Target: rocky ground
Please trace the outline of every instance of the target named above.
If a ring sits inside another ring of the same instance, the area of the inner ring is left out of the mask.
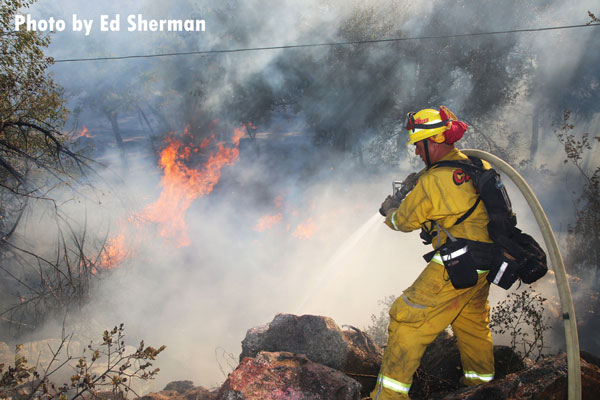
[[[374,387],[383,351],[365,334],[357,328],[346,326],[342,329],[331,318],[309,315],[278,314],[270,323],[250,329],[243,340],[239,363],[220,388],[213,390],[195,386],[192,381],[177,381],[169,383],[162,391],[145,395],[141,400],[283,400],[357,400],[366,398]],[[455,337],[444,331],[428,348],[415,375],[410,393],[411,399],[444,400],[483,399],[567,399],[568,380],[566,355],[562,353],[536,362],[522,359],[508,346],[494,346],[496,375],[493,382],[475,387],[461,387],[460,380],[463,374]],[[583,399],[597,399],[600,392],[600,359],[592,354],[581,352],[582,387]],[[0,360],[14,357],[5,344],[0,343]],[[32,351],[49,343],[28,344]],[[109,393],[100,398],[112,398]]]
[[[249,330],[243,341],[239,364],[220,388],[211,392],[188,381],[170,383],[163,391],[146,395],[143,400],[179,399],[184,400],[278,400],[282,399],[305,400],[351,400],[365,398],[374,387],[383,351],[361,331],[352,327],[341,329],[332,319],[322,316],[278,314],[272,322]],[[516,399],[567,399],[568,380],[566,355],[562,353],[534,363],[529,360],[523,361],[507,346],[495,346],[496,379],[490,383],[474,387],[461,387],[462,370],[456,340],[451,334],[444,332],[429,346],[415,375],[410,394],[411,399],[475,400]],[[581,352],[583,400],[597,399],[600,391],[600,359],[590,354]]]

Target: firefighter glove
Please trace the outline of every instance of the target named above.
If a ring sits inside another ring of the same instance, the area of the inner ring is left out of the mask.
[[[387,216],[390,211],[394,209],[397,209],[400,205],[400,201],[398,200],[394,197],[390,195],[388,195],[382,204],[380,209],[380,213],[385,216]]]
[[[394,196],[398,201],[402,201],[410,191],[412,191],[416,185],[419,177],[417,173],[412,173],[408,175],[402,183],[402,187],[395,192]]]
[[[419,176],[417,173],[413,172],[407,176],[403,182],[403,187],[405,186],[410,188],[411,191],[415,186],[418,180]]]

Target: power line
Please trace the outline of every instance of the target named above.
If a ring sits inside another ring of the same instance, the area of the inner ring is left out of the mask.
[[[481,32],[458,34],[397,38],[391,38],[337,42],[287,45],[262,47],[245,48],[181,52],[154,54],[134,55],[102,57],[65,59],[54,60],[54,63],[80,62],[87,61],[116,60],[142,58],[151,58],[177,56],[219,54],[259,51],[306,48],[317,47],[327,47],[378,43],[423,40],[441,39],[495,35],[502,34],[536,32],[600,26],[600,23],[587,23],[589,24],[570,25],[550,27],[520,29],[500,31]]]

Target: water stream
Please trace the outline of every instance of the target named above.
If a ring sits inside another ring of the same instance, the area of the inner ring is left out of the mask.
[[[374,228],[382,223],[382,216],[377,212],[371,217],[348,238],[337,250],[327,262],[317,277],[313,286],[307,291],[306,295],[297,310],[297,315],[302,315],[307,305],[310,301],[321,289],[324,284],[330,280],[331,276],[339,270],[344,264],[343,262],[351,251],[367,233],[371,232]]]

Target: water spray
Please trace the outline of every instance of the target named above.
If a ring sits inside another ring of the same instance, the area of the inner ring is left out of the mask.
[[[317,282],[307,294],[298,309],[298,314],[302,314],[305,307],[308,302],[318,291],[334,272],[338,270],[342,264],[342,262],[348,254],[364,236],[372,230],[381,220],[381,215],[385,216],[385,210],[381,209],[371,217],[360,227],[343,243],[329,260],[317,279]],[[408,193],[413,189],[417,182],[419,177],[427,170],[424,168],[418,172],[409,174],[403,181],[393,181],[392,186],[392,196],[400,203]]]
[[[310,291],[309,290],[298,308],[297,314],[301,315],[307,304],[321,288],[329,279],[333,273],[337,271],[341,267],[342,263],[347,255],[366,234],[370,232],[379,224],[381,224],[381,217],[379,213],[376,213],[371,217],[348,238],[337,250],[327,263],[319,275],[315,284]]]

